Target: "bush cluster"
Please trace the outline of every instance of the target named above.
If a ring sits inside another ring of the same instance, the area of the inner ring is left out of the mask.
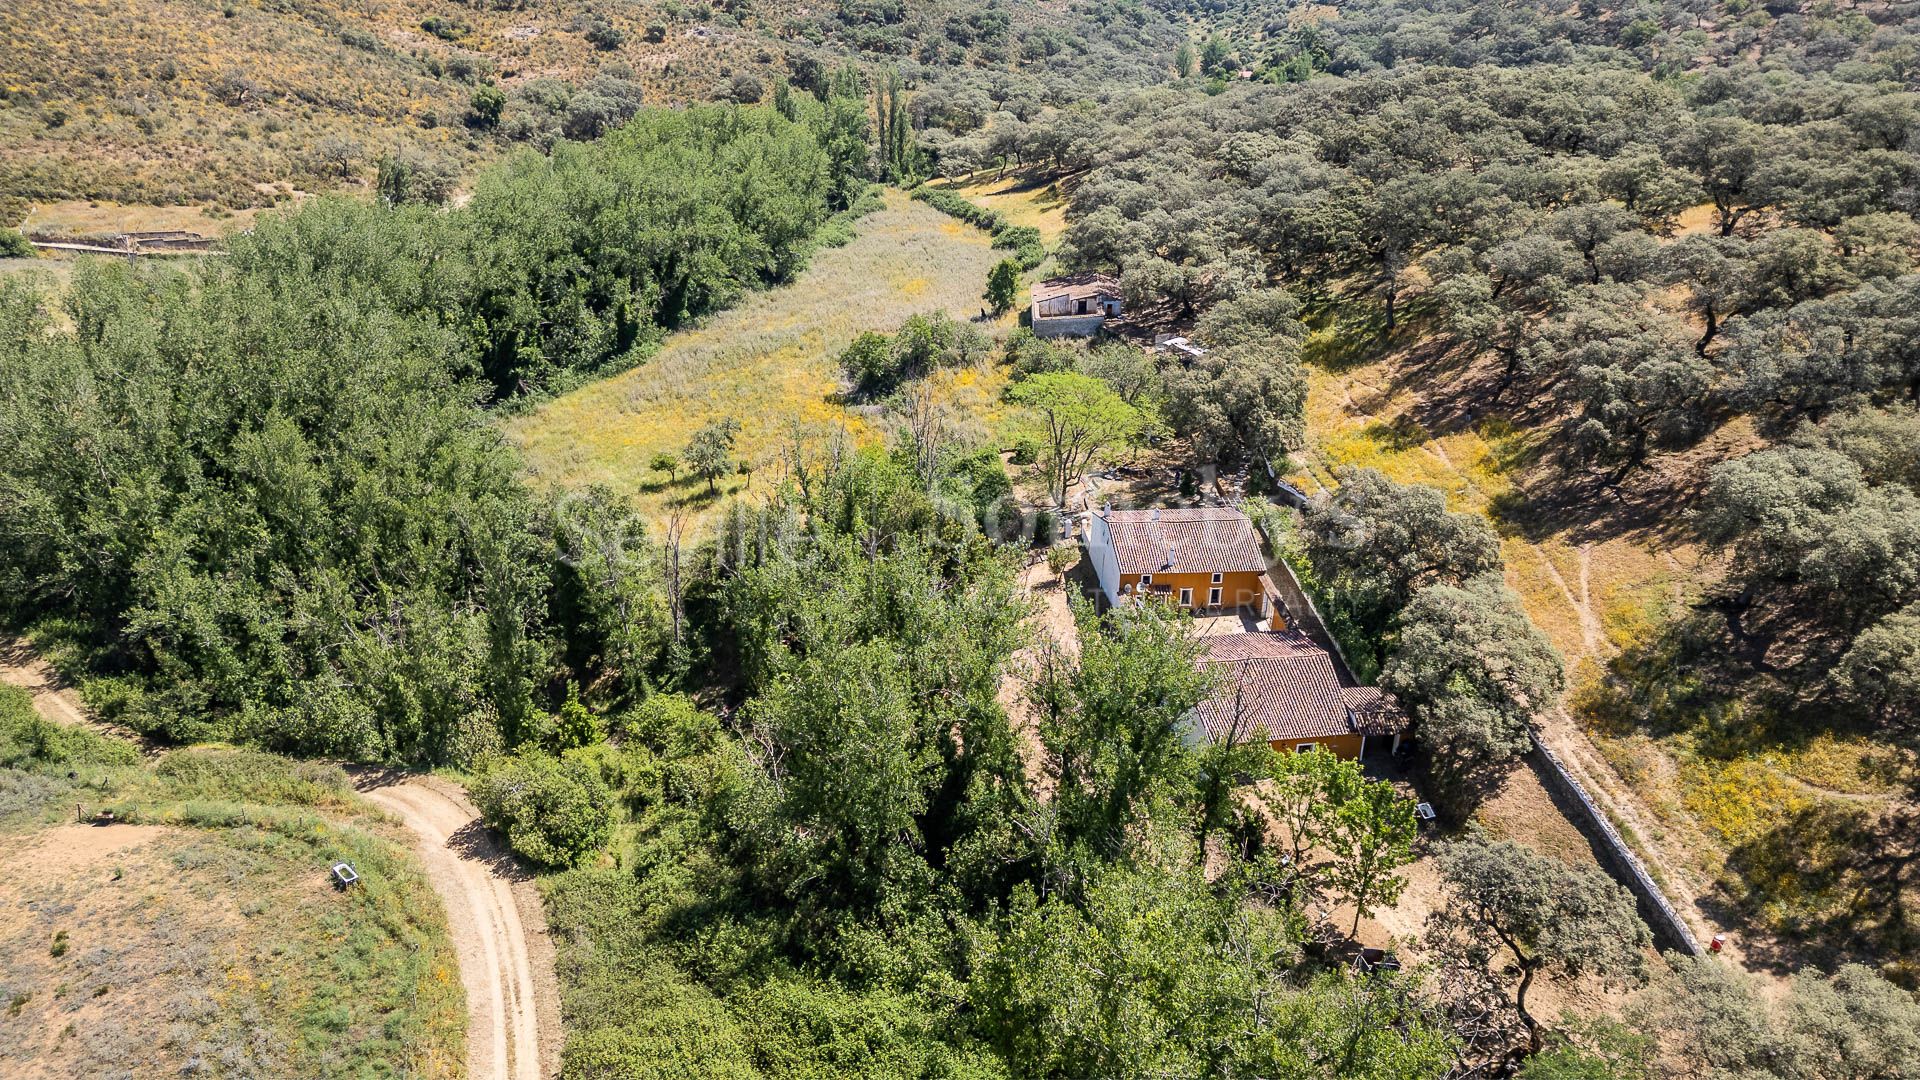
[[[493,765],[471,791],[488,824],[503,833],[516,853],[537,863],[561,868],[575,866],[606,844],[612,827],[612,795],[594,768],[578,755],[556,759],[537,752],[524,752]]]
[[[979,206],[947,190],[921,185],[912,189],[911,196],[942,212],[967,222],[990,233],[995,248],[1010,250],[1023,270],[1032,270],[1045,260],[1047,253],[1038,230],[1034,227],[1013,225],[1000,212]]]

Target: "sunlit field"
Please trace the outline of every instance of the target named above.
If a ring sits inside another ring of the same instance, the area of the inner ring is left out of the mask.
[[[630,496],[651,517],[685,506],[700,511],[717,504],[704,481],[681,472],[675,481],[649,467],[655,453],[681,450],[696,429],[722,416],[736,417],[742,424],[734,454],[754,471],[721,480],[721,496],[770,482],[780,451],[798,427],[815,439],[837,427],[861,441],[880,434],[862,414],[841,404],[837,353],[862,331],[893,331],[909,315],[944,310],[961,319],[979,314],[986,273],[1003,254],[990,248],[986,234],[890,190],[885,207],[858,222],[858,238],[844,247],[821,251],[793,285],[747,296],[739,305],[671,338],[657,355],[640,367],[566,395],[506,424],[508,435],[521,447],[536,483],[574,487],[598,483]]]

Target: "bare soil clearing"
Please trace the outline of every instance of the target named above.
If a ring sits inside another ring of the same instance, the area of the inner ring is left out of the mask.
[[[479,814],[455,786],[432,777],[368,773],[357,784],[364,797],[395,814],[415,836],[429,877],[445,905],[468,1002],[468,1076],[474,1080],[537,1080],[556,1074],[562,1037],[552,951],[539,898],[531,881],[479,820]]]

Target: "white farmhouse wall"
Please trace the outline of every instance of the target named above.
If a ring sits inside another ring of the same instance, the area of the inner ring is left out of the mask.
[[[1119,601],[1119,575],[1117,559],[1108,522],[1098,513],[1089,513],[1086,532],[1088,556],[1092,562],[1098,582],[1110,605],[1117,605]]]

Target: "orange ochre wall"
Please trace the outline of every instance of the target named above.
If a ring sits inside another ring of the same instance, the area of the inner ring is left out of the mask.
[[[1291,740],[1277,740],[1269,743],[1274,751],[1296,752],[1298,747],[1310,743],[1329,751],[1344,759],[1353,759],[1361,756],[1363,744],[1363,736],[1355,733],[1315,738],[1303,738]]]
[[[1167,586],[1171,589],[1170,600],[1177,604],[1180,588],[1192,589],[1192,606],[1198,608],[1206,606],[1209,589],[1217,587],[1222,590],[1221,607],[1256,607],[1260,602],[1262,591],[1259,572],[1229,572],[1222,575],[1222,580],[1217,586],[1213,584],[1209,573],[1154,573],[1151,587]],[[1139,574],[1121,574],[1120,581],[1122,590],[1138,585]]]

